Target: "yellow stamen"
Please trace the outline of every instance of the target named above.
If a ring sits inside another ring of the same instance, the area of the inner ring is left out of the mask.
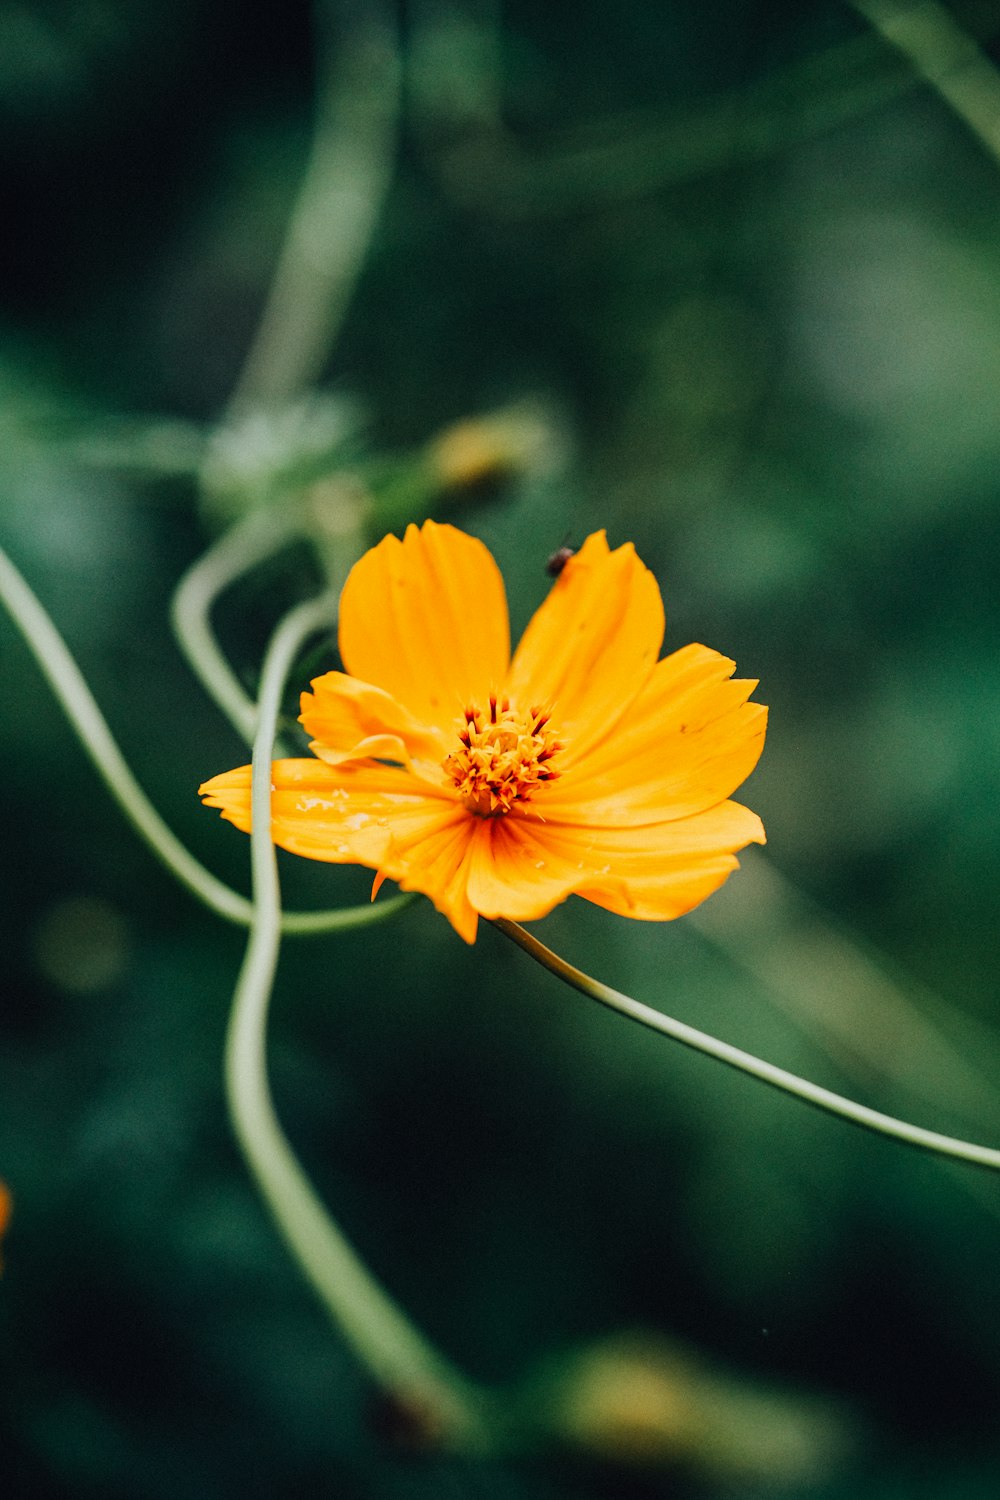
[[[455,784],[467,809],[480,816],[489,817],[507,813],[515,803],[528,801],[538,786],[559,776],[551,763],[561,746],[547,726],[550,714],[537,707],[530,708],[526,715],[511,708],[509,700],[491,693],[488,712],[470,704],[455,727],[461,748],[449,754],[442,763],[443,769]]]

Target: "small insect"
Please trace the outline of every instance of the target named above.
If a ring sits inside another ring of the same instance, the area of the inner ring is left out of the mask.
[[[567,563],[576,553],[576,548],[565,543],[551,554],[546,563],[545,570],[548,575],[554,578],[559,577]]]

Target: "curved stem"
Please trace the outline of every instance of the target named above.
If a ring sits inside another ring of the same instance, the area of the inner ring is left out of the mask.
[[[47,612],[4,551],[0,548],[0,601],[6,608],[107,789],[135,831],[173,876],[216,914],[238,925],[249,926],[253,913],[252,903],[218,879],[193,857],[160,816],[130,770],[80,670]],[[282,928],[290,934],[313,934],[356,927],[388,917],[411,899],[406,895],[375,904],[322,912],[290,912],[283,915]]]
[[[563,960],[517,924],[507,919],[494,919],[494,926],[542,965],[573,988],[630,1019],[840,1118],[938,1155],[1000,1170],[1000,1149],[967,1142],[899,1120],[848,1099],[667,1016],[603,984]]]
[[[866,1085],[874,1078],[897,1099],[906,1097],[908,1111],[946,1097],[952,1114],[966,1119],[995,1118],[1000,1104],[1000,1038],[981,1034],[959,1046],[953,1036],[972,1024],[939,996],[894,966],[890,975],[884,959],[784,875],[762,851],[755,852],[730,900],[704,903],[684,921],[727,960],[755,980],[763,996],[800,1031],[816,1039],[843,1072]],[[833,972],[837,975],[835,990],[828,983]]]
[[[300,529],[302,517],[295,506],[273,507],[253,511],[223,534],[184,574],[171,600],[171,618],[178,644],[197,679],[247,744],[253,741],[257,720],[257,706],[244,690],[217,641],[210,622],[211,609],[217,598],[231,583],[282,548]]]
[[[301,641],[330,616],[336,602],[330,598],[295,609],[278,629],[265,659],[253,755],[251,851],[255,912],[247,950],[234,997],[226,1051],[227,1094],[236,1133],[262,1193],[291,1252],[352,1348],[382,1387],[411,1404],[447,1433],[450,1445],[478,1451],[486,1445],[485,1399],[424,1339],[367,1270],[325,1210],[288,1145],[275,1114],[267,1079],[265,1043],[268,1004],[277,963],[280,935],[280,895],[274,847],[271,838],[271,753],[283,683]]]

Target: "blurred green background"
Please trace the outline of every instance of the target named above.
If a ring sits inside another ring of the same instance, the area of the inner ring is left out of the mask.
[[[1000,826],[1000,164],[935,86],[850,5],[416,1],[399,12],[364,3],[116,5],[107,0],[0,5],[0,330],[0,539],[56,618],[138,776],[176,832],[221,876],[247,889],[248,843],[197,805],[199,781],[246,758],[239,740],[187,672],[168,627],[170,593],[221,524],[197,474],[245,362],[309,154],[318,96],[327,97],[357,180],[330,212],[329,251],[359,265],[304,374],[352,432],[349,463],[367,465],[414,515],[447,514],[488,541],[504,569],[518,628],[545,594],[547,554],[598,527],[635,545],[664,587],[670,649],[698,639],[735,657],[771,708],[768,747],[744,798],[763,816],[770,840],[702,911],[671,926],[632,925],[575,899],[536,928],[558,951],[623,990],[818,1081],[933,1128],[1000,1141],[996,984]],[[244,940],[173,884],[123,824],[7,619],[0,619],[2,761],[0,1171],[16,1195],[0,1290],[0,1452],[11,1499],[330,1496],[370,1500],[637,1500],[810,1495],[826,1500],[977,1500],[1000,1491],[1000,1195],[994,1177],[930,1160],[827,1118],[587,1006],[486,928],[469,951],[425,902],[371,933],[285,944],[271,1027],[274,1095],[294,1145],[351,1238],[421,1326],[473,1377],[501,1386],[620,1330],[659,1340],[708,1393],[686,1441],[644,1465],[611,1453],[553,1451],[478,1465],[401,1442],[274,1234],[231,1138],[220,1082],[223,1029]],[[518,472],[472,496],[423,494],[419,453],[449,422],[512,407],[542,434]],[[318,579],[308,551],[293,549],[240,584],[217,614],[223,642],[251,690],[270,628]],[[965,3],[929,13],[944,75],[992,106],[1000,6]],[[289,905],[364,900],[369,877],[282,860]],[[952,66],[950,15],[971,48]]]

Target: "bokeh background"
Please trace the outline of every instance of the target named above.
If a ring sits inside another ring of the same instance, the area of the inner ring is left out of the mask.
[[[517,626],[545,594],[547,554],[598,527],[634,544],[662,581],[670,648],[699,639],[734,656],[772,708],[767,750],[744,798],[763,815],[770,840],[699,914],[665,927],[631,924],[573,900],[536,929],[559,952],[641,999],[879,1108],[982,1141],[1000,1141],[997,852],[1000,847],[1000,166],[988,130],[999,118],[1000,9],[993,3],[919,7],[924,53],[916,62],[886,36],[890,13],[838,4],[445,0],[309,5],[6,0],[0,10],[0,539],[53,614],[140,780],[177,833],[222,877],[247,890],[248,843],[197,805],[199,781],[246,758],[237,736],[195,683],[172,638],[167,611],[176,581],[256,490],[239,478],[299,461],[297,426],[218,432],[259,321],[320,116],[336,143],[343,192],[319,227],[345,294],[294,343],[322,431],[351,434],[312,474],[368,473],[400,517],[445,514],[488,540],[507,576]],[[423,1328],[477,1380],[507,1388],[574,1352],[629,1333],[649,1367],[625,1380],[606,1347],[596,1395],[619,1413],[609,1441],[475,1463],[416,1445],[385,1413],[278,1242],[230,1136],[220,1080],[223,1030],[244,940],[171,882],[122,822],[9,621],[0,618],[2,804],[0,1171],[16,1197],[0,1290],[0,1462],[10,1500],[337,1496],[350,1500],[641,1500],[808,1495],[833,1500],[978,1500],[1000,1489],[1000,1198],[995,1179],[860,1133],[588,1006],[487,928],[469,951],[425,902],[371,933],[287,942],[274,1000],[271,1064],[278,1110],[308,1169],[354,1242]],[[313,555],[295,547],[239,584],[217,612],[222,639],[249,690],[274,622],[318,583]],[[526,439],[488,485],[435,490],[426,448],[449,424],[501,410]],[[364,900],[368,877],[282,860],[288,904]]]

